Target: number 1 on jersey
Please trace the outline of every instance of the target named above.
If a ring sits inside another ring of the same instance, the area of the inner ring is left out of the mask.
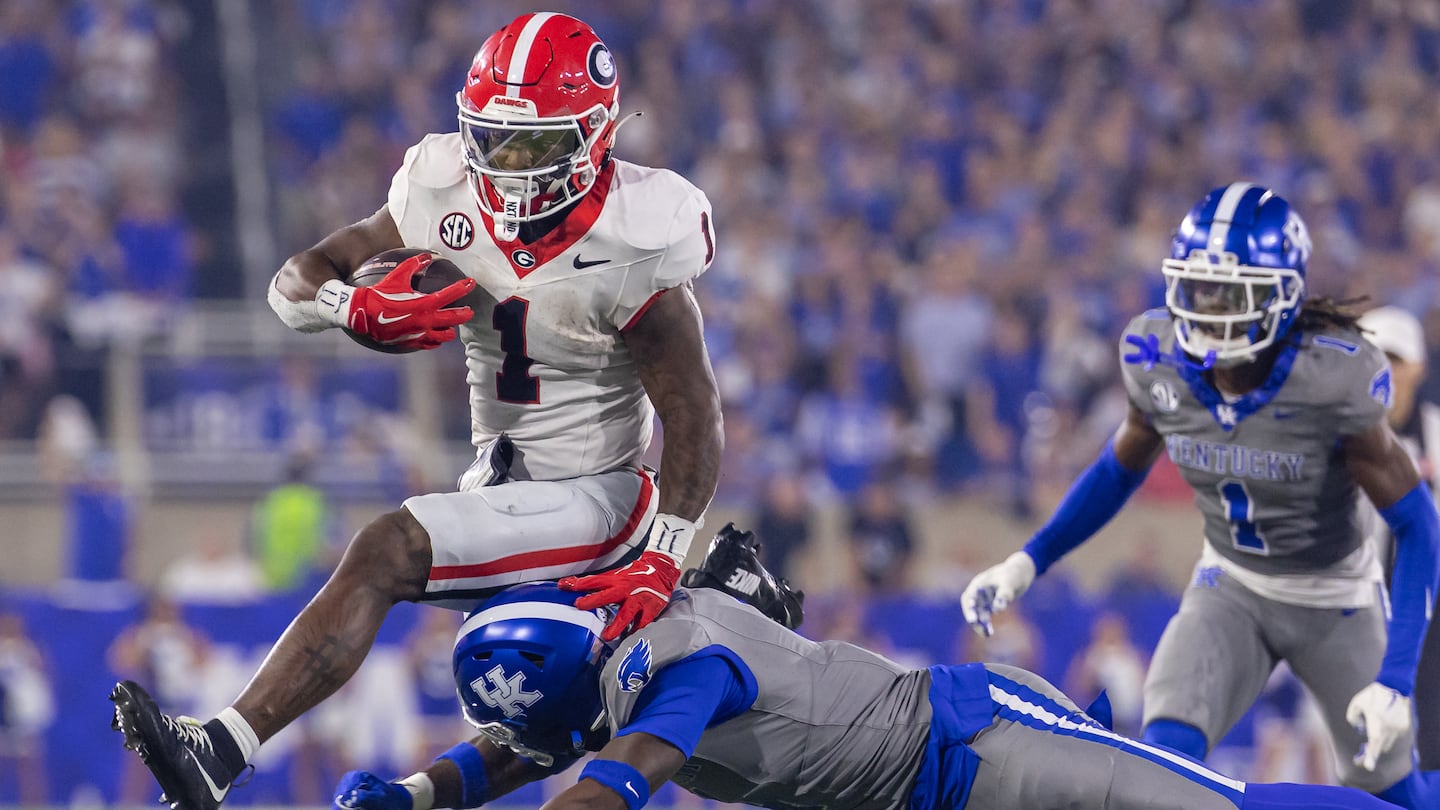
[[[1253,503],[1243,482],[1231,479],[1225,479],[1217,487],[1228,517],[1232,539],[1237,549],[1257,554],[1268,554],[1268,549],[1262,533],[1253,519]]]
[[[500,347],[504,354],[501,370],[495,374],[497,396],[501,401],[520,404],[534,404],[539,402],[539,379],[528,372],[535,361],[526,354],[526,322],[528,315],[528,300],[512,297],[496,305],[492,314],[492,327],[500,333]]]

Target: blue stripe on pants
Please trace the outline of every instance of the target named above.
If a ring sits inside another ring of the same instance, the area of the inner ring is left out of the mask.
[[[1046,695],[989,671],[989,688],[997,717],[1035,729],[1103,744],[1151,762],[1224,797],[1238,808],[1242,805],[1246,786],[1244,782],[1227,777],[1176,753],[1124,737],[1104,728],[1080,713],[1065,707]]]

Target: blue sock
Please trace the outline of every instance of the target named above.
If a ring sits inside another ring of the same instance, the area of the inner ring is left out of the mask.
[[[1377,797],[1352,788],[1285,783],[1248,783],[1240,810],[1340,810],[1345,809],[1368,810],[1393,810],[1393,806]]]
[[[1440,806],[1440,771],[1422,772],[1416,767],[1403,779],[1376,795],[1393,804],[1413,810],[1423,810]]]
[[[1193,725],[1170,719],[1157,719],[1148,724],[1143,730],[1142,741],[1163,747],[1186,756],[1198,762],[1203,762],[1208,750],[1208,746],[1204,733]]]

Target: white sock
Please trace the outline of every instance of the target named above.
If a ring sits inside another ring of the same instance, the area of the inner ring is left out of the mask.
[[[216,715],[216,720],[223,724],[239,749],[246,763],[250,762],[260,745],[257,735],[247,721],[232,707],[228,707]]]

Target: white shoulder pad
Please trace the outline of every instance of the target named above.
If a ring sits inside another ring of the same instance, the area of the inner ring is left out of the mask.
[[[389,212],[398,225],[404,217],[410,199],[412,187],[417,186],[434,189],[445,188],[464,181],[465,173],[460,137],[458,133],[427,134],[422,140],[408,149],[401,167],[393,176],[387,201]]]
[[[626,197],[627,240],[642,247],[650,243],[660,252],[656,261],[645,263],[643,272],[629,273],[618,305],[612,316],[614,325],[622,329],[630,327],[660,292],[680,286],[703,274],[714,259],[716,242],[710,203],[704,193],[679,175],[667,170],[641,169],[645,175],[622,174],[619,179],[623,187],[633,182],[644,186],[644,193],[629,193]],[[638,168],[622,164],[621,170]]]

